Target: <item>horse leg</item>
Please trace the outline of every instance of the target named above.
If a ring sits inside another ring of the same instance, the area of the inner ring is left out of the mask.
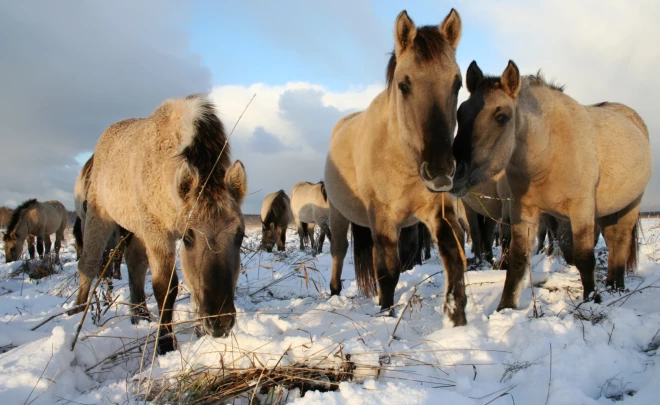
[[[315,236],[315,224],[313,223],[307,223],[306,229],[307,231],[307,235],[309,239],[312,252],[316,252],[316,242],[314,238]]]
[[[570,216],[572,234],[573,250],[573,259],[580,273],[583,287],[583,297],[585,301],[589,300],[592,294],[595,290],[595,267],[594,244],[594,231],[595,227],[594,208],[594,204],[582,201],[575,203],[576,211],[572,212]],[[600,297],[597,293],[593,298],[596,303],[600,303]]]
[[[347,237],[349,222],[331,203],[330,205],[330,216],[329,220],[330,224],[330,229],[334,239],[331,245],[332,267],[332,274],[330,287],[331,295],[339,295],[342,288],[341,277],[344,261],[348,248],[348,241]]]
[[[64,227],[62,227],[61,230],[58,230],[55,235],[54,249],[55,255],[55,259],[58,263],[59,261],[59,256],[63,240],[64,240]]]
[[[299,237],[299,241],[300,251],[304,250],[305,244],[304,242],[306,229],[306,224],[300,222],[299,218],[294,218],[295,222],[298,232]]]
[[[565,260],[568,265],[574,265],[575,263],[573,257],[573,239],[572,235],[571,222],[568,220],[559,220],[559,222],[556,233],[556,236],[559,247]]]
[[[608,272],[606,282],[608,287],[614,290],[625,290],[625,283],[624,279],[626,271],[631,269],[635,266],[637,257],[637,235],[638,229],[636,229],[640,207],[638,200],[636,204],[628,207],[622,211],[602,220],[601,224],[606,242],[609,247],[608,268]]]
[[[35,237],[32,235],[28,235],[27,240],[27,246],[30,259],[34,259],[35,257]]]
[[[454,326],[459,326],[467,324],[465,309],[467,302],[465,287],[464,274],[467,266],[464,250],[464,233],[459,222],[456,217],[454,210],[449,198],[446,198],[444,212],[437,212],[427,223],[429,230],[435,237],[445,273],[445,298],[443,308],[444,313]]]
[[[128,271],[131,309],[131,323],[136,324],[143,319],[148,321],[150,318],[146,303],[145,284],[147,270],[149,264],[145,246],[141,239],[133,236],[125,249],[124,254]]]
[[[99,273],[99,269],[101,265],[101,261],[108,237],[112,231],[114,223],[106,218],[99,212],[99,208],[95,207],[91,204],[88,204],[83,241],[84,248],[78,266],[78,271],[80,278],[80,284],[74,309],[72,309],[67,313],[70,315],[83,311],[85,308],[79,307],[87,301],[92,282]]]
[[[468,219],[469,227],[469,231],[471,239],[471,249],[474,257],[468,261],[470,264],[475,265],[479,263],[481,258],[482,251],[481,249],[482,245],[481,238],[481,230],[479,218],[479,214],[472,210],[466,205],[465,207],[466,215]]]
[[[428,228],[425,223],[420,223],[420,227],[424,249],[424,260],[429,260],[431,256],[431,250],[432,240],[431,235]]]
[[[493,244],[495,236],[494,232],[497,224],[493,219],[488,217],[484,217],[482,240],[483,250],[483,255],[485,259],[489,264],[493,264]]]
[[[163,354],[174,350],[173,330],[172,321],[174,303],[178,292],[178,277],[174,267],[175,263],[175,250],[174,246],[168,246],[161,244],[155,243],[145,240],[147,251],[148,260],[152,271],[152,283],[154,294],[158,304],[160,320],[160,330],[157,348],[159,354]],[[162,239],[161,235],[154,235],[155,238]]]
[[[537,234],[537,238],[538,242],[534,252],[535,255],[539,255],[545,246],[545,242],[546,236],[548,229],[545,222],[545,221],[542,215],[538,228]]]
[[[512,222],[511,231],[512,235],[509,253],[507,257],[508,267],[501,299],[497,309],[499,311],[506,308],[516,309],[518,307],[521,282],[524,277],[527,268],[529,264],[530,255],[535,243],[535,237],[539,222],[540,211],[535,207],[521,207],[518,201],[512,203],[511,210],[511,218]]]
[[[278,230],[278,234],[277,247],[278,251],[284,251],[286,250],[285,246],[286,242],[286,233],[287,229],[285,225],[284,227],[279,227]]]
[[[36,239],[37,243],[37,251],[39,258],[43,260],[44,258],[44,246],[43,235],[37,235]]]
[[[395,223],[388,218],[380,217],[373,211],[371,214],[371,234],[373,242],[373,264],[378,282],[379,288],[379,300],[382,310],[392,307],[394,298],[395,289],[400,275],[402,262],[399,259],[398,235],[399,231]]]
[[[417,225],[401,228],[398,239],[398,249],[401,266],[401,271],[405,271],[413,269],[418,260],[416,260],[419,256],[419,248]]]
[[[44,242],[45,250],[44,252],[45,256],[49,256],[49,255],[51,252],[52,246],[52,242],[50,236],[50,235],[45,234],[44,237]]]
[[[320,226],[320,232],[318,240],[316,245],[317,247],[316,253],[318,254],[322,253],[322,251],[323,245],[325,241],[326,231],[324,226]]]

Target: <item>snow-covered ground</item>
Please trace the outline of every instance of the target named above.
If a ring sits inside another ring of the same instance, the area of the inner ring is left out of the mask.
[[[36,281],[16,272],[21,263],[0,264],[0,353],[0,399],[1,404],[143,404],[148,387],[153,394],[187,373],[207,367],[221,369],[267,367],[305,364],[311,368],[346,365],[349,360],[355,367],[352,381],[342,382],[334,392],[307,391],[303,397],[297,388],[253,396],[251,392],[231,403],[254,403],[337,404],[612,404],[660,404],[660,367],[657,363],[660,340],[660,220],[644,220],[639,270],[625,279],[631,294],[605,294],[602,305],[580,303],[581,290],[577,268],[566,266],[561,258],[540,255],[532,258],[534,293],[527,278],[521,298],[520,310],[495,312],[506,273],[494,270],[466,272],[468,326],[456,328],[443,326],[444,275],[435,250],[432,260],[402,275],[396,290],[396,317],[378,316],[377,298],[364,298],[357,293],[350,252],[347,256],[343,277],[345,287],[340,297],[329,297],[330,258],[327,242],[323,253],[315,258],[299,251],[295,231],[289,231],[286,255],[245,250],[236,301],[238,316],[232,335],[225,339],[197,336],[184,279],[176,307],[176,336],[181,350],[154,358],[151,340],[145,346],[145,337],[155,332],[156,322],[131,325],[127,312],[128,292],[126,266],[122,267],[123,279],[115,282],[115,304],[90,311],[74,350],[70,348],[82,314],[57,316],[35,329],[41,322],[70,308],[77,285],[75,256],[72,245],[64,247],[62,272]],[[249,232],[243,247],[256,249],[259,239],[258,228]],[[605,264],[603,240],[598,245],[600,268]],[[156,301],[149,295],[152,320],[156,320]]]

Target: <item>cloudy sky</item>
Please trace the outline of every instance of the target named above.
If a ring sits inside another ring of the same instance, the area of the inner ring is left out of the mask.
[[[12,206],[27,198],[58,199],[73,210],[72,191],[76,176],[105,127],[119,120],[149,115],[165,98],[182,96],[195,92],[211,92],[227,128],[231,128],[254,93],[256,97],[232,136],[233,157],[241,159],[247,166],[250,194],[244,206],[245,213],[257,213],[264,195],[282,188],[288,192],[295,182],[321,180],[330,131],[340,116],[365,107],[384,87],[385,64],[393,45],[392,35],[394,19],[404,7],[417,24],[439,24],[453,6],[463,17],[463,36],[458,49],[458,62],[464,74],[471,60],[476,60],[484,72],[499,74],[512,58],[525,74],[542,68],[547,77],[566,85],[566,92],[584,104],[608,100],[626,103],[640,113],[649,127],[655,161],[660,162],[660,116],[657,112],[660,86],[660,27],[656,21],[660,13],[660,1],[623,2],[618,0],[594,1],[388,1],[336,0],[325,2],[278,0],[159,2],[121,2],[0,2],[0,135],[3,157],[0,161],[0,203]],[[643,209],[660,209],[660,163],[656,164],[643,204]]]

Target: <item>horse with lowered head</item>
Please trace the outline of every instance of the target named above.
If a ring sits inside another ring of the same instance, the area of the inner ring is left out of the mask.
[[[286,235],[287,227],[291,220],[291,212],[290,199],[282,189],[277,192],[268,194],[263,201],[261,210],[262,232],[262,238],[261,247],[270,253],[276,244],[278,251],[285,251]]]
[[[315,184],[310,182],[300,182],[294,185],[291,191],[291,207],[295,223],[298,231],[300,242],[300,250],[304,250],[306,242],[310,242],[313,254],[321,253],[326,236],[331,240],[331,235],[329,227],[329,206],[324,182],[321,181]],[[321,229],[317,243],[314,239],[316,225]]]
[[[92,281],[97,274],[108,237],[117,224],[135,235],[126,250],[127,262],[129,254],[138,266],[128,266],[131,303],[136,318],[146,309],[144,287],[147,265],[151,268],[153,289],[160,313],[160,327],[157,348],[160,353],[174,350],[172,331],[172,312],[178,289],[178,278],[175,270],[176,242],[182,238],[181,263],[184,277],[192,294],[192,302],[206,332],[216,337],[227,336],[235,322],[234,292],[240,268],[240,249],[244,234],[244,219],[241,210],[247,187],[245,170],[240,160],[232,164],[223,125],[216,114],[214,104],[201,94],[187,97],[167,100],[146,118],[125,120],[109,126],[101,136],[94,151],[94,166],[90,177],[84,233],[84,247],[79,265],[80,287],[73,313],[81,310],[80,304],[86,301]]]
[[[632,109],[622,104],[606,102],[593,105],[582,105],[564,93],[563,88],[547,82],[539,75],[521,76],[515,63],[510,60],[501,77],[485,76],[474,61],[469,66],[466,77],[469,98],[458,109],[458,132],[453,146],[457,164],[453,193],[461,197],[473,186],[485,181],[506,168],[506,177],[512,198],[510,205],[512,237],[507,274],[498,310],[517,307],[520,286],[533,246],[540,215],[546,213],[571,223],[573,259],[581,275],[584,299],[601,300],[595,286],[594,228],[599,223],[610,252],[608,264],[607,286],[616,289],[623,289],[625,271],[634,267],[637,259],[638,216],[642,197],[651,175],[652,161],[648,130],[641,117]]]
[[[23,201],[13,212],[3,237],[6,259],[7,263],[19,260],[23,253],[25,241],[28,240],[28,249],[30,260],[35,258],[34,236],[36,239],[36,249],[40,259],[50,253],[52,244],[50,235],[55,233],[55,244],[54,249],[55,259],[59,261],[59,253],[68,221],[68,213],[63,204],[56,200],[40,202],[35,199]]]
[[[374,99],[366,110],[348,115],[340,120],[333,129],[324,174],[330,209],[331,249],[333,261],[331,294],[340,294],[343,263],[348,248],[347,233],[351,223],[357,284],[364,294],[370,295],[378,291],[381,310],[390,309],[394,303],[394,294],[402,267],[398,246],[401,229],[422,222],[428,227],[433,239],[438,243],[446,274],[445,315],[455,325],[466,325],[465,309],[466,301],[464,278],[465,261],[461,228],[456,218],[450,195],[445,193],[451,189],[455,166],[452,149],[458,93],[462,80],[455,56],[461,33],[461,19],[453,8],[440,25],[417,27],[404,10],[399,14],[394,25],[394,49],[387,67],[387,88]]]

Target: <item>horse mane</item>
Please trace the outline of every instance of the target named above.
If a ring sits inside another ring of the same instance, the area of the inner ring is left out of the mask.
[[[559,84],[555,82],[546,80],[539,68],[538,73],[525,76],[528,79],[531,86],[543,86],[560,92],[564,92],[565,86]]]
[[[435,61],[441,58],[446,48],[450,46],[444,37],[440,32],[437,25],[426,25],[417,28],[417,32],[411,48],[415,53],[417,62],[422,63]],[[395,52],[392,50],[386,69],[386,81],[389,90],[392,84],[397,63]]]
[[[527,79],[530,86],[535,87],[546,87],[563,93],[565,86],[551,81],[547,81],[540,70],[535,74],[522,76],[523,79]],[[477,86],[477,90],[487,91],[489,90],[501,88],[501,76],[488,75],[484,75],[482,79]]]
[[[25,211],[29,208],[39,203],[38,202],[37,199],[30,199],[25,201],[16,208],[13,212],[10,220],[6,230],[7,234],[13,232],[19,223]]]
[[[178,156],[196,170],[199,177],[198,188],[194,194],[186,193],[196,197],[199,193],[201,188],[204,187],[202,200],[216,202],[225,200],[227,188],[224,178],[227,169],[231,163],[230,149],[223,124],[216,114],[215,105],[201,94],[194,94],[186,97],[186,101],[193,103],[194,119],[192,126],[192,133],[188,142]],[[215,165],[219,155],[220,156],[217,165]]]
[[[325,187],[324,181],[319,181],[321,182],[317,183],[321,185],[321,191],[325,202],[327,202],[328,201],[326,188]]]
[[[83,185],[84,195],[86,196],[88,191],[90,182],[91,172],[93,165],[94,156],[93,153],[81,170],[81,176],[83,180]]]
[[[277,224],[282,216],[286,211],[286,207],[285,200],[287,197],[283,190],[278,190],[277,194],[273,200],[269,209],[266,216],[263,221],[264,226],[268,226],[271,222]]]

